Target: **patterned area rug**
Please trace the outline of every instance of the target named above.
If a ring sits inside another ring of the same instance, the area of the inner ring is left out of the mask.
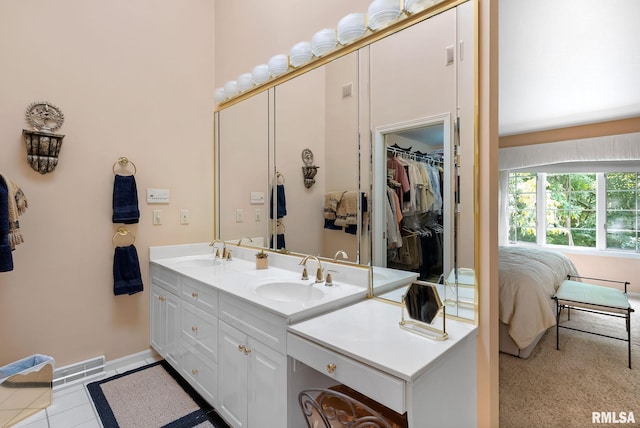
[[[210,405],[203,400],[164,360],[102,380],[88,384],[87,388],[104,428],[189,428],[193,427],[204,428],[224,428],[228,427]]]

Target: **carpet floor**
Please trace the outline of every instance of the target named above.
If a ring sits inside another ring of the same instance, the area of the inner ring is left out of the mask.
[[[631,426],[640,426],[640,312],[640,297],[631,297],[630,304],[637,311],[632,314],[631,325],[632,347],[632,369],[628,368],[628,346],[627,342],[560,328],[560,349],[556,351],[556,330],[553,326],[545,334],[528,359],[522,359],[506,354],[500,354],[500,428],[557,427],[580,427],[603,426],[592,422],[592,412],[633,412],[636,423]],[[625,338],[626,334],[624,319],[576,311],[571,311],[571,321],[567,324],[567,312],[563,311],[560,323]]]
[[[89,384],[87,388],[104,428],[189,428],[193,427],[204,428],[224,428],[228,427],[211,406],[202,399],[164,360],[140,368]]]

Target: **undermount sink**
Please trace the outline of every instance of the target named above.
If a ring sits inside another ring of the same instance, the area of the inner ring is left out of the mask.
[[[314,287],[308,283],[290,281],[278,281],[265,283],[256,287],[255,292],[261,297],[273,300],[291,302],[302,302],[318,300],[324,296],[324,292]]]
[[[213,259],[213,257],[206,258],[197,258],[182,260],[176,262],[176,266],[190,268],[213,267],[218,265],[222,262],[217,259]]]

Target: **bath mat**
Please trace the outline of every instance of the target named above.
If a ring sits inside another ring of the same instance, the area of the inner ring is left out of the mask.
[[[152,364],[88,384],[87,388],[104,428],[189,428],[193,427],[204,428],[229,428],[211,406],[185,381],[175,371],[166,361],[163,360]]]

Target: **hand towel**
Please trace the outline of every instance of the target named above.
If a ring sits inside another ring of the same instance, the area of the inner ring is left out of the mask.
[[[18,217],[24,213],[28,205],[26,197],[20,187],[14,182],[4,175],[2,175],[2,179],[3,179],[7,189],[8,195],[7,199],[9,228],[8,235],[9,244],[12,250],[14,250],[16,246],[24,242],[24,240],[20,231]]]
[[[342,225],[335,223],[338,217],[337,212],[338,207],[343,196],[346,191],[336,191],[332,192],[324,193],[324,228],[334,230],[342,230]]]
[[[283,184],[277,184],[275,192],[276,194],[276,204],[277,204],[276,208],[277,218],[282,218],[287,215],[285,189]],[[272,196],[270,207],[270,218],[274,219],[273,214],[273,194]]]
[[[0,176],[0,272],[7,272],[13,270],[12,250],[9,243],[9,221],[8,206],[9,192],[4,177]]]
[[[137,190],[135,179],[133,175],[125,176],[119,175],[115,175],[113,194],[113,214],[112,219],[113,223],[134,224],[139,222],[139,214]]]
[[[285,240],[285,235],[280,233],[279,233],[277,234],[276,235],[276,249],[278,250],[282,249],[286,249]],[[273,236],[272,234],[270,241],[270,248],[273,248]]]
[[[131,294],[143,291],[143,286],[137,252],[134,245],[115,247],[113,268],[114,284],[114,295]]]

